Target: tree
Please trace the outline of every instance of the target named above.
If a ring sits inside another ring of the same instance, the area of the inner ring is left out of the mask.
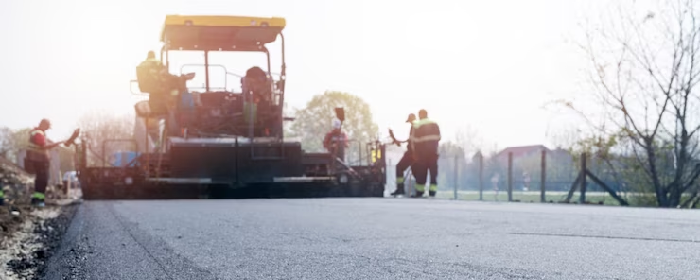
[[[569,149],[577,144],[581,137],[581,131],[578,129],[568,128],[556,132],[549,135],[549,139],[552,144],[554,148],[565,149]]]
[[[75,151],[73,147],[65,147],[61,146],[57,148],[59,152],[60,162],[60,170],[63,172],[72,171],[76,170],[75,157]]]
[[[439,188],[444,190],[453,188],[456,184],[461,188],[466,188],[465,180],[471,174],[467,174],[467,165],[466,163],[464,149],[458,144],[448,141],[439,145],[438,174],[437,179]]]
[[[471,156],[480,151],[483,147],[485,142],[483,138],[476,129],[469,125],[467,125],[462,128],[458,129],[455,135],[456,144],[462,148],[465,156],[468,161],[471,160]]]
[[[293,122],[288,121],[284,121],[283,124],[283,136],[286,138],[294,138],[298,137],[297,133],[292,129],[293,127]],[[294,117],[296,112],[300,111],[299,110],[295,108],[290,107],[288,103],[286,101],[283,106],[283,117]]]
[[[2,127],[0,130],[0,157],[4,157],[4,158],[8,159],[12,158],[11,154],[12,155],[16,146],[14,142],[13,136],[14,132],[10,129],[6,127]]]
[[[324,94],[315,96],[308,102],[303,110],[295,110],[296,119],[291,126],[290,134],[301,138],[303,145],[303,149],[309,152],[326,152],[323,147],[323,141],[325,134],[332,129],[332,121],[335,117],[334,107],[343,107],[345,112],[345,120],[342,127],[350,140],[349,147],[346,151],[346,160],[351,163],[356,163],[360,155],[360,147],[362,147],[363,163],[367,156],[364,150],[366,143],[374,140],[378,132],[378,127],[373,118],[370,106],[363,100],[359,97],[348,93],[333,91],[326,91]]]
[[[88,165],[99,164],[109,165],[113,162],[115,153],[121,151],[132,151],[136,149],[133,143],[127,141],[111,142],[104,142],[107,140],[122,140],[133,139],[134,131],[134,118],[133,114],[119,115],[102,112],[90,112],[82,116],[78,121],[78,125],[85,140],[88,146],[87,153],[87,161]]]
[[[501,161],[498,157],[498,150],[494,149],[489,154],[484,157],[483,161],[484,165],[483,172],[483,177],[485,189],[493,188],[493,183],[490,182],[494,176],[498,176],[498,184],[500,189],[505,184],[507,176],[507,167],[502,165]],[[494,145],[496,149],[498,147]]]
[[[652,11],[642,11],[635,5],[624,7],[620,4],[600,25],[586,31],[584,41],[581,46],[590,61],[590,76],[593,94],[603,106],[606,121],[591,121],[597,131],[603,134],[615,134],[622,131],[620,142],[626,144],[641,171],[640,175],[653,189],[658,207],[673,207],[690,203],[690,199],[682,200],[682,195],[694,187],[700,171],[696,163],[700,122],[697,112],[699,97],[696,86],[700,80],[700,23],[697,19],[699,12],[692,0],[663,1],[662,6]],[[675,158],[675,164],[669,168],[664,160],[664,153],[671,153]],[[587,118],[593,115],[583,113]]]
[[[7,159],[16,164],[22,164],[18,162],[19,158],[18,157],[21,150],[22,150],[29,139],[29,133],[31,129],[28,128],[13,130],[5,127],[5,128],[0,129],[0,155]]]

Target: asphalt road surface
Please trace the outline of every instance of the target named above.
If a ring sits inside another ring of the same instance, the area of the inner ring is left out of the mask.
[[[700,211],[647,209],[595,206],[396,199],[377,199],[255,200],[133,201],[87,201],[82,204],[63,240],[60,250],[49,260],[47,279],[382,279],[700,279]]]

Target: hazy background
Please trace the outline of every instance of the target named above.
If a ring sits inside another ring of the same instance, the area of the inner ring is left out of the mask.
[[[594,14],[601,1],[582,0],[480,1],[437,0],[431,1],[334,1],[308,0],[232,1],[200,0],[80,1],[3,0],[0,4],[0,66],[3,83],[0,124],[14,128],[33,126],[43,117],[53,119],[54,129],[48,133],[53,138],[65,137],[75,128],[77,119],[86,112],[98,110],[129,114],[136,99],[130,95],[130,80],[135,78],[135,66],[143,59],[148,50],[157,48],[160,28],[166,14],[219,14],[286,17],[288,26],[286,30],[288,71],[287,100],[291,106],[301,108],[315,95],[327,90],[346,91],[360,96],[369,103],[382,134],[391,126],[400,136],[408,133],[404,121],[407,114],[425,108],[442,126],[444,136],[451,139],[458,128],[473,127],[489,144],[484,148],[540,144],[551,145],[551,134],[573,125],[570,115],[542,108],[549,101],[581,94],[583,77],[579,71],[586,66],[585,57],[569,39],[577,37],[582,14]],[[253,63],[261,64],[264,60],[253,55],[254,60],[237,60],[233,71],[241,73]],[[278,72],[280,60],[276,60],[272,71]]]

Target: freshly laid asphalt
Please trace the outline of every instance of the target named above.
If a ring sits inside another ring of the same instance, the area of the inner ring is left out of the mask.
[[[59,251],[49,260],[46,279],[444,279],[700,279],[700,211],[611,207],[607,206],[480,202],[379,198],[375,199],[256,200],[84,201],[64,237]]]

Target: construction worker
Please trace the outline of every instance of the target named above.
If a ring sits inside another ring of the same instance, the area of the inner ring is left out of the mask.
[[[407,143],[407,149],[402,157],[396,166],[396,172],[395,170],[396,180],[396,190],[391,194],[392,196],[401,195],[405,194],[404,177],[404,172],[411,166],[413,161],[411,140],[410,137],[413,131],[413,122],[417,119],[414,113],[410,113],[405,123],[409,123],[411,126],[409,135],[409,139],[404,141],[400,141],[393,139],[394,143],[398,146],[402,143]]]
[[[411,134],[412,153],[414,160],[412,167],[412,171],[416,181],[415,189],[417,194],[412,197],[423,197],[424,193],[428,174],[430,176],[429,193],[430,198],[435,197],[437,190],[438,164],[438,156],[439,142],[441,139],[440,129],[438,124],[428,118],[428,112],[423,109],[419,111],[419,120],[413,123],[413,130]]]
[[[269,111],[271,103],[270,100],[272,96],[269,91],[269,86],[266,92],[266,82],[268,78],[267,73],[258,66],[255,66],[248,69],[245,76],[241,78],[241,87],[245,97],[244,98],[245,102],[244,107],[244,118],[247,123],[258,123],[259,112],[264,112]],[[264,129],[268,126],[263,124],[255,125]]]
[[[165,113],[168,103],[172,103],[178,99],[169,97],[178,97],[181,91],[186,90],[184,81],[194,78],[195,74],[191,73],[181,76],[174,75],[170,74],[167,67],[160,60],[156,59],[154,51],[149,51],[146,59],[137,66],[137,76],[140,90],[149,94],[149,106],[151,112]]]
[[[156,59],[154,51],[149,51],[146,59],[137,66],[137,75],[139,87],[141,91],[149,94],[149,112],[166,113],[166,99],[168,90],[166,86],[169,74],[165,65],[160,61]]]
[[[62,144],[64,141],[49,144],[50,141],[47,138],[45,132],[52,127],[49,119],[42,119],[38,127],[34,128],[30,132],[28,144],[26,151],[25,162],[25,169],[28,173],[36,175],[34,192],[31,198],[31,203],[36,206],[43,207],[44,205],[45,193],[48,182],[50,162],[49,150]]]
[[[349,147],[347,135],[341,130],[341,122],[337,119],[333,119],[333,129],[325,135],[323,144],[326,149],[332,154],[336,157],[341,159],[341,161],[345,162],[345,148]]]
[[[149,51],[146,59],[137,66],[137,75],[139,87],[141,91],[149,94],[149,112],[155,115],[159,118],[164,117],[166,121],[167,134],[175,134],[179,132],[178,125],[178,121],[182,122],[186,125],[192,114],[176,114],[181,102],[186,104],[186,99],[192,95],[184,94],[187,90],[186,85],[186,81],[195,77],[195,72],[180,76],[170,74],[167,66],[157,59],[154,51]]]

